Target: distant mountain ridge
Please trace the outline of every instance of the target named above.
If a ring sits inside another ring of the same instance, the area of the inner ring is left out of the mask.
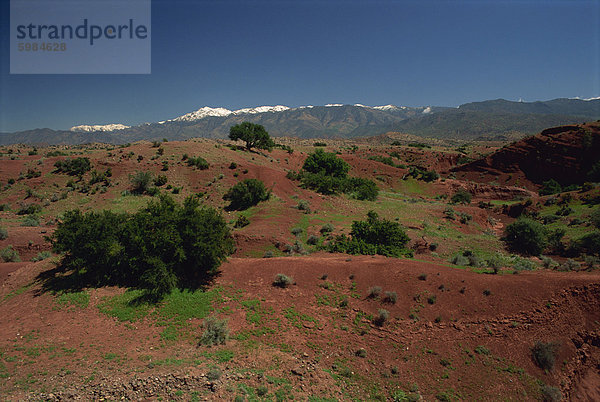
[[[74,126],[70,131],[46,129],[39,129],[10,133],[0,133],[0,144],[26,143],[31,144],[75,144],[94,142],[122,143],[166,138],[170,140],[183,140],[196,137],[226,138],[232,125],[247,121],[263,125],[273,137],[286,136],[305,138],[349,138],[378,135],[392,131],[427,137],[463,140],[492,139],[515,139],[538,132],[549,127],[571,124],[600,119],[600,99],[581,100],[561,98],[542,102],[515,102],[502,99],[468,103],[455,108],[430,106],[422,107],[412,107],[389,105],[377,106],[330,104],[323,106],[306,106],[291,108],[281,105],[240,109],[234,111],[223,108],[203,107],[195,111],[164,121],[129,127],[123,124]]]

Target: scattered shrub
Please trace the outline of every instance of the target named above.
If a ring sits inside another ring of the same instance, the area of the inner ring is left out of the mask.
[[[262,181],[255,179],[246,179],[231,187],[223,197],[223,199],[231,202],[227,209],[232,210],[244,210],[259,203],[259,202],[268,200],[270,196],[270,192],[265,187]]]
[[[422,281],[426,281],[427,277],[427,276],[428,275],[423,273],[419,275],[418,278],[418,279]]]
[[[54,172],[58,173],[62,173],[74,176],[81,176],[91,169],[91,164],[89,158],[85,157],[79,157],[72,159],[67,159],[60,161],[55,162],[54,166],[56,168]]]
[[[310,235],[307,239],[306,243],[309,245],[317,245],[319,240],[319,237],[314,235]]]
[[[139,194],[137,195],[145,194],[151,192],[151,184],[153,180],[153,174],[147,171],[139,171],[129,176],[132,188],[131,191],[134,194]]]
[[[591,212],[590,219],[591,223],[597,228],[600,229],[600,207],[596,207],[592,213]]]
[[[527,259],[516,257],[513,264],[513,268],[517,271],[522,271],[526,270],[528,271],[533,270],[537,267],[536,266],[533,262]]]
[[[540,389],[541,395],[542,397],[542,401],[547,402],[560,402],[562,399],[562,394],[560,390],[558,388],[544,384]]]
[[[304,211],[308,213],[311,211],[310,206],[310,204],[305,200],[299,200],[297,207],[298,210]]]
[[[231,162],[229,166],[229,169],[233,169],[232,170],[237,168],[237,166],[238,166],[236,162]]]
[[[541,259],[543,267],[548,269],[552,269],[556,268],[559,264],[551,258],[547,256],[540,256]]]
[[[315,147],[325,147],[328,145],[324,142],[314,142],[313,145]]]
[[[470,204],[472,199],[472,197],[471,193],[465,190],[459,190],[454,194],[453,194],[451,198],[451,202],[455,204]]]
[[[433,295],[429,296],[427,300],[428,304],[431,304],[432,305],[436,303],[436,299],[437,299],[436,295]]]
[[[229,334],[229,330],[227,324],[227,320],[220,320],[214,317],[210,317],[205,319],[202,325],[204,331],[200,339],[200,343],[210,346],[214,345],[223,344],[227,341]]]
[[[385,322],[389,319],[389,313],[387,310],[383,309],[379,309],[378,311],[378,315],[373,319],[374,324],[378,326],[383,326]]]
[[[303,233],[303,229],[300,227],[295,227],[291,229],[291,233],[296,236],[297,236]]]
[[[540,196],[541,195],[548,195],[560,193],[562,192],[562,188],[560,184],[555,180],[551,179],[542,183],[542,187],[539,191]]]
[[[12,245],[10,245],[5,248],[1,250],[0,251],[0,258],[5,262],[20,262],[21,260],[18,251],[14,250]]]
[[[35,257],[33,257],[31,261],[35,262],[44,260],[51,257],[51,253],[48,251],[41,251],[43,252],[39,252]]]
[[[284,274],[278,273],[275,277],[273,284],[273,286],[284,288],[294,284],[294,279],[291,277]]]
[[[154,185],[158,187],[162,186],[166,184],[168,180],[166,175],[158,175],[154,181]]]
[[[444,210],[444,214],[445,218],[451,220],[455,220],[455,213],[454,209],[450,207],[446,207]]]
[[[486,289],[483,291],[483,295],[487,296],[491,295],[492,292],[490,291],[492,290]]]
[[[592,232],[584,235],[573,242],[570,249],[570,252],[579,255],[582,253],[586,253],[592,255],[596,255],[600,254],[600,230],[596,230]]]
[[[8,238],[8,232],[6,228],[4,228],[0,227],[0,240],[4,240]]]
[[[34,215],[26,215],[21,222],[21,226],[28,227],[35,227],[40,226],[40,219],[38,216]]]
[[[568,271],[566,272],[573,271],[579,271],[581,267],[580,263],[570,258],[566,260],[566,261],[559,265],[558,269],[561,271]]]
[[[356,356],[362,358],[366,358],[367,354],[367,351],[363,348],[359,348],[355,353]]]
[[[246,226],[250,224],[250,220],[245,216],[244,215],[240,215],[236,221],[234,225],[235,228],[241,228]]]
[[[546,246],[548,242],[546,230],[540,223],[527,218],[520,218],[506,227],[504,239],[513,250],[524,254],[535,255],[539,255]]]
[[[274,253],[271,251],[269,250],[264,253],[263,258],[272,258],[274,257]]]
[[[31,215],[40,213],[42,210],[42,206],[38,204],[29,204],[21,207],[16,213],[18,215]]]
[[[321,227],[320,232],[322,234],[327,234],[332,232],[336,229],[335,228],[331,223],[326,223]]]
[[[203,158],[199,156],[197,157],[188,157],[186,161],[187,165],[189,166],[193,166],[200,170],[205,170],[209,168],[209,165],[207,161]]]
[[[383,302],[391,304],[395,304],[397,301],[397,293],[393,291],[386,291],[382,300]]]
[[[367,297],[370,298],[377,298],[381,295],[382,289],[380,286],[372,286],[374,287],[370,287],[367,292]]]
[[[558,342],[551,342],[545,343],[540,341],[536,341],[534,345],[531,349],[532,355],[533,360],[536,365],[544,370],[551,371],[554,367],[556,358],[560,345]]]

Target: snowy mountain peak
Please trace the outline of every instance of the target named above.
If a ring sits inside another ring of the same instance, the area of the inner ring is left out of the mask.
[[[124,130],[131,127],[121,124],[108,124],[106,125],[81,125],[75,126],[70,128],[70,131],[79,132],[86,132],[105,131]]]
[[[274,106],[261,106],[253,108],[246,108],[237,110],[232,113],[236,115],[243,114],[254,114],[272,112],[279,112],[287,110],[291,109],[290,108],[286,106],[281,105],[278,105]]]
[[[168,121],[192,121],[201,119],[206,117],[215,116],[220,117],[227,116],[233,113],[235,113],[230,110],[223,108],[203,107],[195,111],[181,116],[176,118]]]
[[[393,105],[389,104],[389,105],[380,106],[376,106],[372,107],[374,109],[386,111],[391,110],[396,110],[401,109],[397,106]],[[403,109],[407,107],[401,107]]]

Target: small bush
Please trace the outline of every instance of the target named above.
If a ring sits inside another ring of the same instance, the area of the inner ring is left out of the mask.
[[[154,185],[158,187],[162,186],[166,184],[168,180],[166,175],[158,175],[154,181]]]
[[[427,274],[423,274],[425,273],[421,274],[418,277],[418,279],[422,281],[426,281],[427,277]]]
[[[10,245],[5,248],[1,250],[0,251],[0,258],[5,262],[20,262],[21,260],[19,254],[16,250],[14,250],[12,245]]]
[[[579,271],[581,267],[580,263],[574,260],[569,258],[558,267],[558,270],[570,272],[571,271]]]
[[[310,235],[307,239],[306,243],[309,245],[317,245],[320,238],[314,235]]]
[[[40,213],[42,210],[42,206],[38,204],[29,204],[23,206],[18,210],[16,214],[19,215],[31,215]]]
[[[23,218],[23,219],[21,223],[21,226],[28,227],[35,227],[40,226],[40,219],[38,216],[32,215],[28,215]]]
[[[427,300],[428,304],[431,304],[432,305],[436,303],[436,299],[437,299],[436,295],[433,295],[429,296]]]
[[[370,287],[367,292],[367,297],[370,298],[374,299],[379,297],[381,295],[382,289],[380,286],[372,286],[374,287]]]
[[[389,319],[389,313],[387,310],[383,309],[379,309],[378,311],[378,315],[373,319],[374,324],[378,326],[383,326],[385,322]]]
[[[246,226],[250,224],[250,220],[245,216],[244,215],[240,215],[236,221],[234,225],[235,228],[241,228]]]
[[[232,170],[237,168],[237,166],[238,166],[236,162],[231,162],[229,166],[229,169],[233,169]]]
[[[532,355],[533,360],[536,365],[544,370],[551,371],[554,367],[560,344],[556,342],[551,342],[545,343],[540,341],[536,341],[534,345],[531,349]]]
[[[561,391],[557,388],[552,386],[547,385],[543,385],[540,390],[543,402],[560,402],[562,399],[562,395]]]
[[[592,223],[596,228],[600,229],[600,207],[596,207],[595,209],[590,216],[590,219]]]
[[[366,358],[367,354],[367,351],[363,348],[359,348],[355,353],[356,356],[362,358]]]
[[[210,346],[214,345],[223,344],[227,341],[229,334],[229,330],[227,324],[227,320],[220,320],[214,317],[210,317],[205,319],[202,325],[204,331],[200,339],[200,343]]]
[[[246,179],[231,187],[223,197],[223,199],[231,202],[227,209],[232,210],[244,210],[254,205],[257,205],[259,202],[268,200],[270,196],[270,192],[265,187],[262,181],[255,179]]]
[[[222,374],[220,370],[217,368],[211,368],[206,375],[207,379],[211,381],[214,381],[219,380]]]
[[[556,268],[559,264],[551,258],[547,256],[540,256],[541,259],[543,267],[548,269],[552,269]]]
[[[272,258],[274,257],[274,253],[271,251],[269,250],[264,253],[263,258]]]
[[[291,233],[296,236],[297,236],[303,233],[303,229],[299,227],[296,227],[291,229]]]
[[[586,253],[592,255],[596,255],[600,254],[600,231],[598,230],[593,231],[593,232],[586,234],[579,238],[574,241],[571,247],[571,253],[578,255],[582,253]]]
[[[298,204],[297,205],[297,209],[303,211],[307,212],[307,213],[311,211],[308,201],[304,200],[299,200]]]
[[[81,176],[91,169],[91,164],[89,158],[85,157],[80,157],[73,159],[67,159],[60,161],[55,162],[55,173],[62,173],[75,176]]]
[[[193,166],[200,170],[205,170],[209,168],[209,165],[207,161],[203,158],[199,156],[197,157],[188,157],[186,161],[187,165],[189,166]]]
[[[8,232],[6,228],[4,228],[0,227],[0,240],[4,240],[8,238]]]
[[[275,276],[275,278],[273,282],[273,286],[279,287],[281,288],[285,288],[289,286],[294,284],[294,279],[291,277],[280,273]]]
[[[506,227],[504,241],[515,251],[530,255],[540,255],[548,243],[548,237],[546,229],[540,223],[527,218],[519,218],[519,219]]]
[[[327,234],[332,232],[336,229],[335,228],[331,223],[326,223],[321,227],[320,232],[322,234]]]
[[[35,257],[33,257],[31,261],[35,262],[44,260],[51,257],[51,253],[48,251],[41,251],[43,252],[39,252]]]
[[[470,204],[472,199],[472,197],[471,193],[465,190],[459,190],[454,194],[453,194],[451,198],[451,202],[455,204]]]
[[[562,188],[560,184],[555,180],[554,179],[550,179],[550,180],[543,182],[542,187],[539,191],[540,196],[541,195],[547,195],[556,194],[562,192]]]
[[[514,262],[513,264],[513,268],[518,271],[523,271],[527,270],[528,271],[533,270],[537,267],[536,266],[533,262],[527,259],[517,257]]]
[[[488,296],[490,296],[492,292],[490,291],[492,290],[486,289],[483,291],[483,295]]]
[[[458,254],[454,256],[453,256],[451,260],[451,263],[455,265],[458,265],[465,266],[469,265],[469,259],[463,255],[462,254]]]
[[[386,291],[382,300],[383,302],[391,304],[395,304],[397,301],[397,293],[392,291]]]
[[[153,176],[151,172],[145,171],[139,171],[129,176],[132,188],[131,192],[135,194],[140,194],[138,195],[144,194],[149,192],[151,188],[151,184],[153,181]]]
[[[456,214],[453,208],[449,207],[446,207],[444,210],[444,217],[447,219],[451,220],[455,220],[455,216]]]

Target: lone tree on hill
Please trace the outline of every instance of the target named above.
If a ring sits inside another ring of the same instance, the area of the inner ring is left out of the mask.
[[[265,128],[261,125],[248,122],[243,122],[243,123],[235,125],[230,128],[229,138],[234,141],[241,140],[245,142],[247,150],[251,150],[253,147],[270,151],[273,149],[274,144]]]

